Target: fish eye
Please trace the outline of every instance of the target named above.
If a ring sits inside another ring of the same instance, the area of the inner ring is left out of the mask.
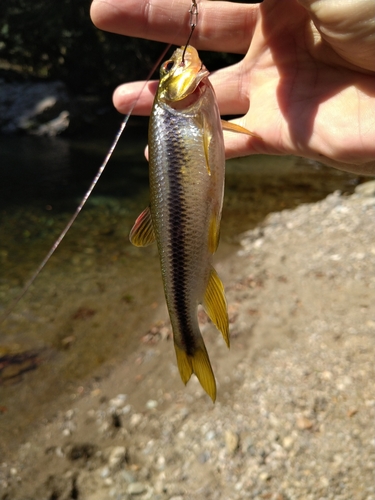
[[[173,67],[174,66],[174,62],[171,60],[169,61],[168,61],[164,64],[163,69],[165,72],[169,72]]]

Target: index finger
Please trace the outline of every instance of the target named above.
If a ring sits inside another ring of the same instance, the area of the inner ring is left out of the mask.
[[[98,28],[115,33],[130,36],[137,37],[179,45],[185,45],[189,31],[189,9],[191,5],[190,0],[93,0],[90,13],[92,21]],[[260,6],[217,1],[200,1],[198,5],[199,14],[197,27],[193,35],[192,43],[197,49],[204,50],[222,51],[236,53],[245,53],[249,47]]]

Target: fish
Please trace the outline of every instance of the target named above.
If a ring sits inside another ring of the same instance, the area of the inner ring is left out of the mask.
[[[208,77],[209,72],[200,60],[197,50],[190,45],[176,49],[170,59],[163,63],[160,69],[160,79],[150,116],[148,137],[149,153],[150,204],[137,218],[129,236],[132,244],[140,248],[157,242],[166,301],[171,323],[178,368],[182,381],[186,385],[194,373],[205,391],[215,403],[217,389],[215,378],[198,322],[197,307],[201,304],[210,318],[222,335],[229,349],[230,344],[227,305],[223,284],[212,264],[213,256],[218,248],[224,191],[225,159],[223,128],[248,133],[246,129],[227,122],[222,123],[214,90]]]

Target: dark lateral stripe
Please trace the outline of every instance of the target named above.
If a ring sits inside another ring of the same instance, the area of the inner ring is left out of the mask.
[[[170,188],[167,201],[168,205],[168,214],[169,226],[168,231],[170,244],[168,247],[168,256],[172,264],[172,274],[173,306],[176,312],[178,320],[178,326],[184,345],[186,353],[191,356],[195,353],[196,348],[189,316],[188,303],[187,277],[184,265],[186,261],[186,222],[184,210],[184,204],[183,179],[182,168],[186,162],[186,148],[178,138],[177,123],[169,136],[167,147],[168,157],[170,161],[168,167],[168,173],[170,184]]]

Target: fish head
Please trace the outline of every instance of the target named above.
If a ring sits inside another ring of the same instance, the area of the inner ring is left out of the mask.
[[[171,58],[162,65],[160,71],[160,80],[157,97],[160,100],[172,104],[183,100],[192,95],[196,90],[201,82],[209,75],[208,71],[200,60],[197,50],[193,47],[189,46],[176,49]]]

